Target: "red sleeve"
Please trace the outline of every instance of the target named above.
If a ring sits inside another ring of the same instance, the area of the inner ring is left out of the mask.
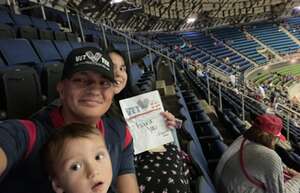
[[[35,148],[37,141],[37,126],[33,122],[26,120],[7,120],[0,123],[0,146],[5,153],[7,158],[7,166],[2,176],[0,176],[0,183],[2,179],[3,180],[6,175],[10,170],[12,168],[16,165],[23,160],[28,158],[33,152]]]
[[[33,122],[26,120],[20,120],[21,124],[25,127],[27,131],[28,137],[27,149],[24,157],[27,158],[28,156],[31,152],[36,141],[36,126]]]
[[[123,146],[124,149],[128,147],[127,146],[131,143],[132,139],[131,133],[130,132],[127,126],[126,128],[126,129],[125,133],[126,131],[125,135],[124,148]]]

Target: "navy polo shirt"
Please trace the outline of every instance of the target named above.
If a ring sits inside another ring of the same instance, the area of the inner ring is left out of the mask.
[[[8,165],[6,170],[0,179],[0,193],[53,193],[52,189],[47,177],[43,172],[40,162],[40,149],[47,140],[54,128],[61,128],[64,124],[64,120],[60,112],[59,107],[53,106],[44,109],[35,116],[32,121],[26,120],[9,120],[0,123],[0,145],[6,154],[8,161]],[[113,176],[113,181],[109,193],[116,192],[116,183],[117,177],[123,174],[134,173],[133,150],[132,138],[124,123],[118,120],[108,116],[104,116],[97,122],[97,128],[103,133],[112,160]]]

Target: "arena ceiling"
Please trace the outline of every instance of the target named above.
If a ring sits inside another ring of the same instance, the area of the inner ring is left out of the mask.
[[[171,31],[193,29],[201,29],[209,27],[214,27],[228,24],[233,25],[268,19],[276,19],[285,16],[291,15],[293,8],[300,5],[300,0],[122,0],[70,0],[65,1],[69,7],[79,9],[81,13],[88,16],[97,22],[102,22],[124,31]],[[195,22],[191,23],[187,23],[187,19],[192,17],[196,18]],[[64,0],[56,0],[57,3]]]

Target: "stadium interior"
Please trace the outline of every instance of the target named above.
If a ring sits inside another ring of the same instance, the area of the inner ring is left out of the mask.
[[[289,148],[294,149],[291,154],[280,154],[283,161],[287,160],[293,163],[296,169],[300,171],[300,16],[300,1],[292,0],[95,0],[0,0],[0,120],[20,118],[27,118],[46,105],[55,102],[57,98],[56,85],[62,75],[63,63],[71,49],[87,46],[94,46],[104,50],[112,46],[126,55],[130,66],[131,87],[143,92],[158,90],[162,98],[165,108],[183,121],[183,132],[178,130],[178,139],[182,147],[190,156],[194,165],[196,176],[191,184],[194,192],[216,193],[212,180],[212,174],[221,155],[234,140],[250,127],[253,117],[264,112],[271,112],[281,117],[284,122],[284,134],[289,141]],[[189,141],[181,140],[182,133],[189,134]]]

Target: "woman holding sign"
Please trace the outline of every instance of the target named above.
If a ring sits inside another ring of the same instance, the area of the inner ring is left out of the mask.
[[[189,171],[185,162],[186,158],[184,153],[182,153],[174,144],[166,144],[168,145],[161,146],[155,149],[141,153],[135,156],[136,172],[141,193],[154,193],[158,192],[163,193],[187,193],[191,192],[189,182]],[[112,50],[109,51],[109,55],[114,65],[115,81],[116,79],[115,90],[116,95],[115,97],[116,101],[133,96],[135,92],[131,89],[130,84],[127,84],[128,80],[128,74],[125,59],[119,51]],[[176,128],[176,118],[170,113],[166,111],[161,113],[164,117],[168,128]],[[120,117],[120,108],[116,111],[113,107],[110,112],[116,115],[117,111]]]

